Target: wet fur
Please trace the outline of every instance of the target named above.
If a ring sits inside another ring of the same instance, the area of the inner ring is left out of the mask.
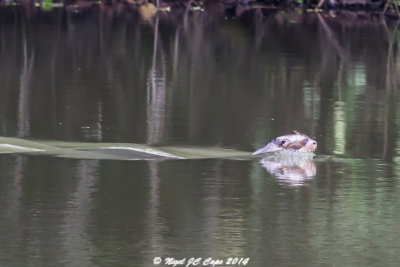
[[[314,152],[317,146],[317,142],[306,135],[295,132],[295,134],[281,136],[274,139],[265,146],[255,151],[252,155],[256,155],[266,153],[274,152],[284,150],[293,150],[301,152]]]

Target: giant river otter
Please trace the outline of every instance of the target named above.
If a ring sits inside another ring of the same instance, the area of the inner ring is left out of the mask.
[[[265,153],[272,152],[287,150],[291,150],[301,152],[314,152],[317,147],[317,142],[306,135],[299,133],[295,131],[295,134],[281,136],[274,139],[265,146],[255,151],[252,155],[256,155]]]

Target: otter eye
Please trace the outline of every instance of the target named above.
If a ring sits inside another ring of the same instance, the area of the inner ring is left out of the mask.
[[[313,144],[314,145],[318,144],[314,141]]]
[[[286,140],[284,140],[280,143],[283,144],[287,143],[286,142]]]

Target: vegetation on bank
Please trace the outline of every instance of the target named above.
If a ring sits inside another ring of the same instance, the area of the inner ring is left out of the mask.
[[[399,6],[400,0],[0,0],[0,6],[14,6],[18,5],[39,7],[45,10],[50,10],[54,8],[65,7],[86,7],[94,5],[126,5],[143,6],[150,5],[162,10],[168,11],[172,8],[183,8],[203,11],[205,7],[216,4],[227,9],[239,7],[262,8],[274,9],[296,7],[301,7],[310,11],[314,11],[348,9],[356,11],[363,10],[382,13],[395,16],[400,17]]]

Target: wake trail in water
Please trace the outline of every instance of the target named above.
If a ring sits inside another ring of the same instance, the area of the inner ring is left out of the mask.
[[[0,137],[0,154],[20,153],[34,155],[48,155],[62,157],[84,159],[107,159],[130,160],[148,160],[171,159],[190,159],[213,158],[233,158],[246,157],[251,156],[249,152],[230,149],[226,149],[217,147],[180,147],[174,146],[156,147],[143,144],[125,143],[102,143],[80,142],[75,142],[36,140],[29,140],[18,138],[4,137]]]

